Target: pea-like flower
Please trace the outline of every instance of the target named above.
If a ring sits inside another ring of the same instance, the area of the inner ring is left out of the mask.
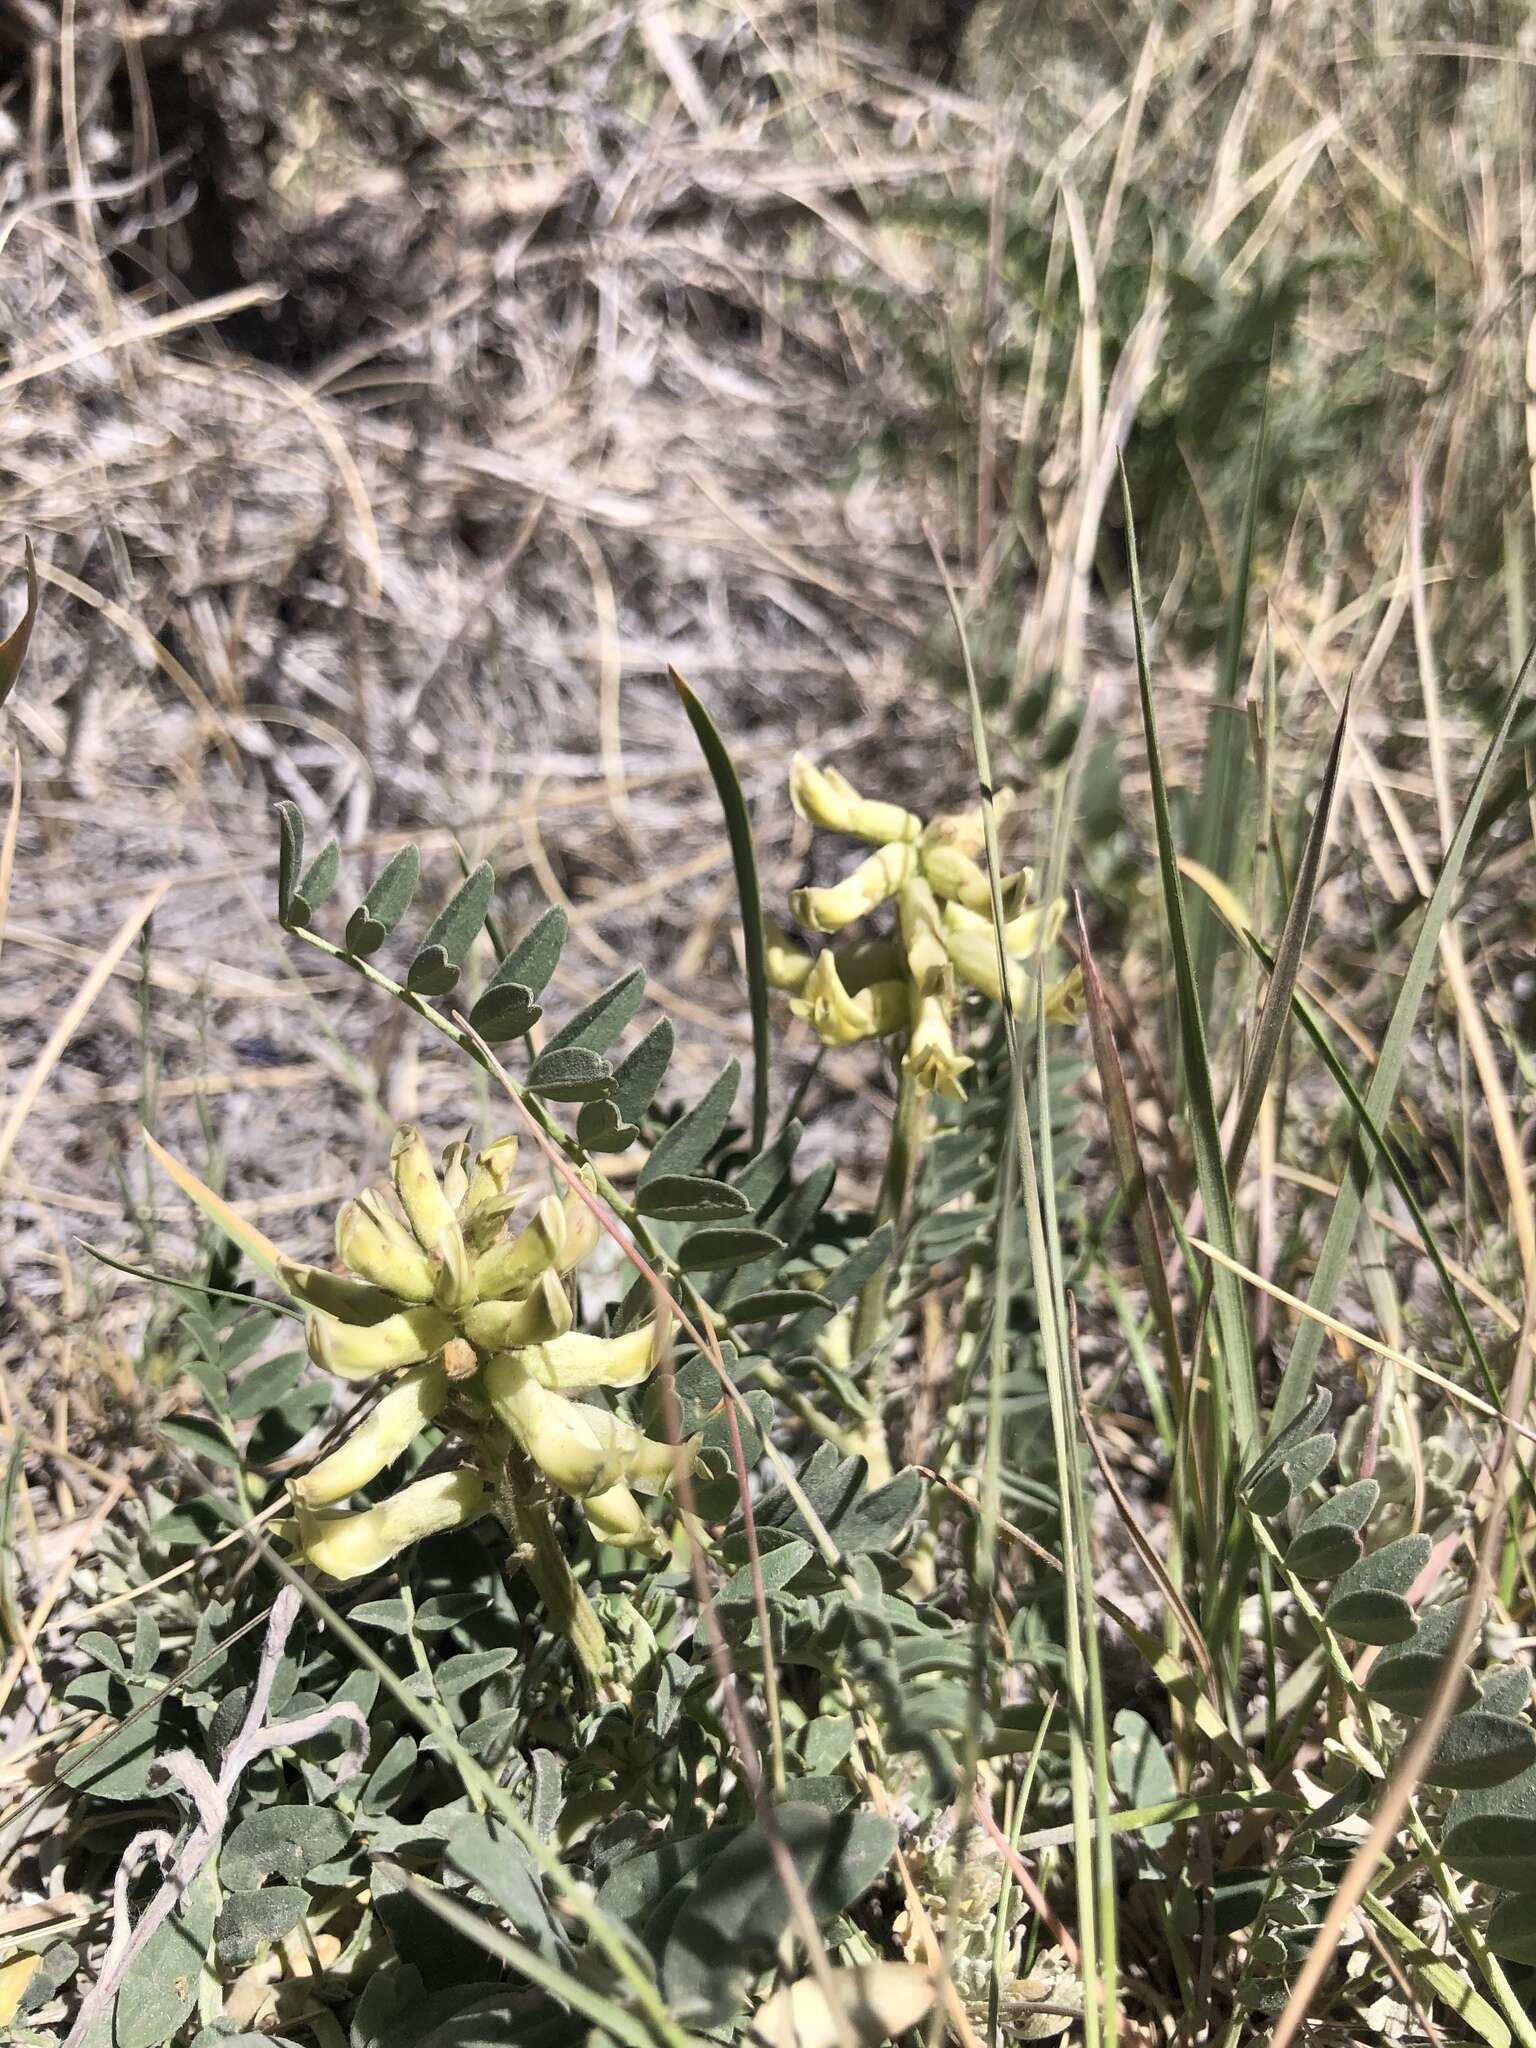
[[[466,1143],[450,1144],[438,1169],[420,1133],[406,1126],[393,1138],[390,1186],[360,1193],[338,1215],[335,1240],[342,1272],[280,1260],[280,1279],[307,1309],[306,1340],[313,1361],[344,1380],[389,1380],[381,1397],[335,1449],[292,1483],[299,1551],[310,1564],[342,1580],[372,1572],[422,1535],[464,1525],[491,1508],[507,1488],[552,1485],[580,1502],[599,1541],[653,1552],[660,1540],[634,1492],[658,1493],[693,1467],[694,1447],[654,1442],[621,1415],[576,1397],[639,1384],[657,1363],[655,1323],[610,1338],[574,1331],[566,1277],[595,1246],[601,1231],[591,1206],[574,1191],[541,1200],[518,1229],[517,1140],[505,1137],[471,1157]],[[349,1512],[338,1505],[376,1479],[434,1423],[470,1453],[473,1463],[419,1479],[380,1504]]]
[[[790,914],[804,929],[836,935],[888,902],[894,905],[898,938],[867,940],[811,953],[770,922],[766,955],[768,978],[827,1045],[845,1046],[870,1038],[906,1038],[901,1065],[919,1091],[964,1099],[962,1077],[973,1063],[953,1042],[961,985],[1027,1014],[1033,1009],[1035,981],[1014,964],[1052,947],[1059,931],[1065,903],[1029,903],[1032,873],[1027,867],[1002,879],[1004,965],[999,964],[991,882],[980,860],[985,838],[981,810],[935,818],[927,824],[900,806],[863,797],[836,769],[822,769],[796,754],[789,778],[795,811],[813,824],[871,842],[877,848],[833,886],[801,888],[790,895]],[[1081,978],[1074,972],[1045,986],[1046,1016],[1056,1022],[1073,1017]],[[999,817],[1011,807],[1012,792],[1002,791],[993,802]]]

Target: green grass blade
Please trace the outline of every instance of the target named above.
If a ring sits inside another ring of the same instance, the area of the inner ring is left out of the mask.
[[[1228,1182],[1235,1185],[1256,1126],[1267,1085],[1289,1015],[1292,995],[1305,944],[1336,793],[1350,705],[1346,692],[1315,806],[1273,966],[1226,1158]]]
[[[1171,812],[1162,766],[1146,647],[1144,615],[1129,485],[1122,460],[1120,470],[1128,555],[1136,660],[1153,801],[1155,832],[1176,985],[1185,1085],[1198,1180],[1212,1242],[1235,1257],[1235,1226],[1220,1139],[1202,1012],[1197,989]],[[1258,1434],[1258,1412],[1251,1335],[1241,1291],[1233,1276],[1218,1267],[1211,1276],[1223,1374],[1240,1449],[1250,1446]]]
[[[724,740],[705,707],[679,672],[669,667],[670,678],[705,756],[724,814],[732,855],[741,914],[753,1042],[752,1153],[758,1153],[766,1142],[771,1039],[768,1006],[765,929],[752,824],[742,786]]]
[[[1399,992],[1363,1105],[1376,1128],[1383,1128],[1390,1114],[1414,1025],[1463,867],[1502,748],[1517,714],[1536,650],[1533,643],[1510,686],[1425,914]],[[1357,1136],[1329,1223],[1308,1297],[1308,1307],[1330,1313],[1344,1272],[1371,1169],[1369,1150]],[[1297,1333],[1276,1399],[1273,1427],[1278,1429],[1301,1409],[1313,1386],[1323,1333],[1322,1326],[1308,1316]]]
[[[1077,913],[1090,1039],[1098,1069],[1115,1165],[1125,1196],[1142,1273],[1161,1343],[1176,1416],[1181,1427],[1185,1401],[1185,1374],[1173,1308],[1133,1111],[1103,987],[1078,903]]]
[[[1266,440],[1268,401],[1268,370],[1247,484],[1234,580],[1215,693],[1212,702],[1194,838],[1195,857],[1232,887],[1241,886],[1239,828],[1244,818],[1249,781],[1248,726],[1238,695]],[[1222,932],[1220,922],[1204,903],[1194,905],[1190,922],[1196,985],[1204,1013],[1209,1014]]]
[[[1086,1546],[1087,1521],[1078,1455],[1075,1381],[1065,1328],[1059,1314],[1059,1271],[1053,1260],[1030,1121],[1017,1021],[1008,1003],[1002,1009],[1010,1072],[1012,1133],[1025,1215],[1029,1275],[1034,1288],[1060,1498],[1071,1815],[1067,1836],[1072,1843],[1083,1993],[1083,2048],[1101,2048],[1118,2038],[1114,1924],[1101,1927],[1099,1874],[1108,1860],[1107,1808],[1094,1797],[1095,1769],[1089,1730],[1102,1719],[1102,1699],[1092,1697],[1084,1609],[1093,1599],[1092,1569]],[[1001,862],[987,732],[965,622],[941,553],[930,532],[929,545],[940,574],[962,654],[979,790],[1000,980],[1007,985]],[[989,1429],[980,1501],[978,1553],[991,1561],[997,1554],[1001,1443]],[[999,1231],[998,1265],[1009,1256],[1011,1233]]]

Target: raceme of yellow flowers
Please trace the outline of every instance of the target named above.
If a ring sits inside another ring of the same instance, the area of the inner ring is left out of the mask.
[[[518,1140],[505,1136],[472,1157],[466,1142],[449,1145],[439,1173],[420,1134],[407,1126],[396,1133],[391,1150],[391,1187],[367,1190],[345,1205],[336,1222],[336,1248],[345,1273],[281,1260],[282,1284],[307,1308],[306,1341],[314,1362],[345,1380],[392,1378],[378,1402],[337,1447],[291,1485],[299,1550],[309,1563],[340,1580],[364,1576],[425,1535],[465,1525],[492,1507],[491,1486],[506,1483],[514,1445],[542,1478],[578,1502],[593,1533],[602,1542],[653,1553],[663,1542],[636,1495],[663,1491],[693,1464],[694,1448],[650,1439],[623,1416],[574,1397],[601,1388],[626,1388],[644,1380],[657,1360],[655,1322],[608,1339],[575,1331],[565,1278],[596,1245],[600,1228],[593,1209],[574,1192],[541,1200],[519,1230],[509,1224],[523,1197],[513,1187]],[[376,1506],[348,1512],[337,1505],[375,1480],[434,1422],[469,1449],[476,1462],[418,1479]]]
[[[822,935],[839,934],[887,902],[894,902],[898,934],[890,939],[867,938],[811,955],[770,924],[767,964],[770,984],[790,995],[790,1006],[830,1046],[844,1046],[866,1039],[905,1036],[903,1067],[921,1093],[938,1092],[963,1101],[962,1076],[974,1063],[957,1050],[953,1034],[961,983],[998,1002],[1004,995],[989,877],[979,861],[984,841],[981,811],[935,818],[928,823],[895,803],[863,798],[835,768],[821,768],[799,753],[791,764],[790,791],[796,813],[813,825],[862,840],[876,848],[838,883],[793,891],[788,907],[798,925]],[[1061,898],[1046,906],[1027,906],[1033,871],[1026,868],[1002,880],[1007,998],[1016,1012],[1033,1007],[1034,981],[1018,964],[1054,944],[1065,908]],[[1063,1021],[1074,1015],[1081,981],[1076,970],[1045,987],[1046,1016]],[[1002,790],[993,803],[999,817],[1006,812],[1012,793]]]

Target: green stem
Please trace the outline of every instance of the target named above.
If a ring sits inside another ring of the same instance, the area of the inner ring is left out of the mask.
[[[885,1222],[898,1223],[903,1212],[921,1144],[922,1096],[914,1080],[904,1067],[900,1071],[897,1106],[876,1212],[875,1227]],[[852,1339],[853,1356],[860,1357],[879,1341],[886,1327],[887,1294],[894,1261],[894,1253],[866,1282],[859,1296]],[[888,1362],[878,1359],[871,1368],[869,1385],[872,1410],[877,1412]]]
[[[598,1616],[576,1578],[554,1528],[543,1487],[526,1456],[514,1446],[494,1490],[495,1514],[517,1546],[517,1560],[528,1572],[552,1625],[569,1641],[585,1680],[596,1690],[609,1674],[608,1642]]]

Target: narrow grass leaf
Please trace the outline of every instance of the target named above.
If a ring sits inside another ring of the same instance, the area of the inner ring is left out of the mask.
[[[1245,816],[1248,779],[1248,727],[1238,697],[1267,432],[1268,372],[1250,465],[1220,668],[1210,707],[1207,742],[1195,829],[1196,857],[1224,880],[1238,885],[1241,850],[1238,835]],[[1219,927],[1203,905],[1196,905],[1190,923],[1195,983],[1202,1011],[1209,1014],[1220,936]]]
[[[752,825],[742,786],[723,738],[702,703],[675,668],[668,673],[705,756],[725,818],[732,853],[741,918],[752,1030],[754,1066],[751,1137],[752,1152],[760,1151],[766,1139],[771,1046],[766,961],[766,935]]]
[[[1445,924],[1497,762],[1520,705],[1536,648],[1534,644],[1511,683],[1421,924],[1363,1104],[1374,1126],[1384,1127],[1391,1112],[1408,1047]],[[1371,1173],[1370,1149],[1357,1135],[1317,1262],[1307,1304],[1325,1313],[1331,1310],[1342,1280]],[[1322,1326],[1308,1316],[1299,1328],[1281,1380],[1274,1411],[1275,1424],[1281,1424],[1303,1404],[1314,1380],[1323,1336]]]
[[[1077,909],[1081,961],[1091,1042],[1098,1071],[1116,1170],[1125,1196],[1144,1284],[1158,1329],[1178,1421],[1182,1424],[1185,1395],[1185,1372],[1164,1260],[1149,1196],[1149,1184],[1109,1010],[1079,903]]]
[[[287,1292],[280,1275],[281,1254],[278,1247],[253,1223],[242,1217],[191,1170],[173,1157],[145,1128],[141,1135],[152,1157],[167,1175],[217,1229],[240,1249],[273,1283]]]
[[[1291,999],[1303,953],[1335,799],[1350,706],[1347,691],[1318,793],[1261,1012],[1226,1159],[1228,1184],[1236,1184],[1256,1126],[1268,1081],[1291,1010]]]
[[[1128,557],[1136,663],[1153,800],[1155,833],[1175,976],[1191,1131],[1199,1185],[1213,1243],[1235,1257],[1235,1225],[1222,1152],[1203,1021],[1189,939],[1171,810],[1162,766],[1146,645],[1145,622],[1129,485],[1122,460],[1120,467]],[[1240,1449],[1252,1445],[1258,1432],[1258,1410],[1250,1330],[1237,1278],[1217,1266],[1212,1277],[1222,1364]]]

